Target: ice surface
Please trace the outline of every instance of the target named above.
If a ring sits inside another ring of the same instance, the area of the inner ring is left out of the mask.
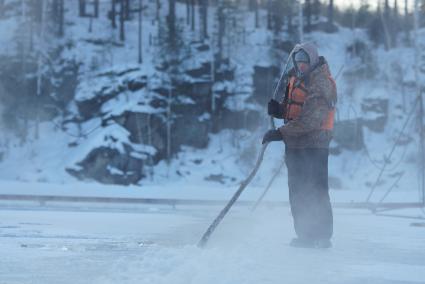
[[[298,249],[289,247],[288,242],[294,236],[288,208],[261,209],[253,214],[242,208],[236,208],[225,219],[205,249],[198,249],[195,244],[220,208],[147,207],[136,210],[126,210],[115,212],[86,209],[82,210],[65,209],[52,211],[48,208],[4,209],[0,210],[0,250],[2,254],[0,261],[0,283],[16,284],[37,283],[123,283],[182,284],[195,283],[199,284],[234,283],[298,283],[302,284],[321,283],[424,283],[425,273],[425,228],[410,226],[411,220],[406,219],[374,216],[363,211],[335,209],[335,224],[334,247],[328,250]],[[409,210],[410,215],[419,213]]]

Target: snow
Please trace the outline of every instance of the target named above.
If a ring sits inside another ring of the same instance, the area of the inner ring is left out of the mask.
[[[176,208],[148,206],[142,209],[117,211],[89,209],[78,210],[64,208],[60,210],[36,207],[32,208],[1,209],[2,220],[0,224],[0,249],[2,256],[0,263],[1,283],[15,284],[36,283],[141,283],[145,284],[186,283],[301,283],[422,283],[425,276],[425,259],[424,228],[411,226],[412,220],[370,215],[362,211],[335,209],[335,235],[333,241],[334,247],[328,250],[300,249],[288,247],[288,242],[294,236],[288,208],[280,207],[272,209],[261,208],[253,214],[242,208],[234,208],[213,236],[205,249],[196,248],[196,243],[217,212],[219,208]]]
[[[255,213],[237,203],[204,250],[196,247],[196,242],[222,207],[216,206],[172,206],[49,202],[41,204],[31,201],[6,201],[0,199],[0,283],[185,283],[309,283],[425,283],[425,228],[411,225],[413,219],[373,215],[367,210],[335,209],[335,227],[334,248],[327,250],[291,249],[287,244],[294,235],[288,207],[263,207]],[[155,68],[162,55],[156,50],[159,34],[156,23],[152,18],[156,3],[150,0],[143,18],[143,43],[153,42],[143,46],[143,63],[137,65],[137,21],[126,21],[127,38],[125,43],[118,41],[118,31],[110,28],[110,22],[104,17],[94,20],[92,33],[88,31],[88,19],[77,19],[77,2],[66,1],[67,38],[53,42],[65,46],[61,58],[81,63],[75,99],[67,107],[67,118],[78,118],[77,103],[95,99],[106,100],[101,107],[102,117],[95,117],[80,124],[67,122],[64,130],[56,128],[60,121],[40,123],[40,139],[33,139],[34,125],[30,123],[28,142],[22,145],[20,139],[2,131],[0,139],[0,195],[14,195],[150,198],[227,201],[252,169],[258,154],[262,135],[267,128],[267,119],[264,114],[264,127],[255,131],[225,130],[211,135],[206,150],[184,146],[169,163],[162,161],[151,169],[153,174],[135,185],[121,186],[78,181],[66,172],[66,168],[75,168],[94,148],[105,147],[125,153],[125,144],[132,147],[131,157],[144,159],[157,153],[155,146],[130,142],[128,130],[117,124],[102,125],[108,117],[121,115],[128,111],[143,114],[160,113],[165,109],[150,107],[149,100],[162,98],[152,90],[167,87],[170,77]],[[415,117],[408,123],[403,136],[409,143],[400,143],[389,158],[391,150],[414,104],[414,55],[412,49],[403,45],[385,52],[383,47],[374,47],[364,30],[342,28],[336,33],[313,32],[305,35],[307,40],[316,43],[334,75],[342,70],[337,82],[339,96],[337,121],[354,119],[371,120],[381,117],[381,113],[362,110],[364,99],[389,99],[387,123],[381,132],[362,126],[365,148],[360,151],[343,150],[339,155],[331,155],[329,159],[329,177],[340,182],[340,186],[331,185],[331,199],[333,204],[365,202],[376,182],[376,190],[369,201],[377,202],[384,197],[388,189],[394,187],[384,202],[417,202],[422,198],[418,190],[418,130]],[[245,25],[231,26],[224,39],[224,57],[230,56],[230,66],[235,69],[235,80],[215,83],[212,88],[217,100],[219,91],[234,93],[224,104],[232,111],[261,110],[266,108],[252,101],[253,66],[280,65],[270,48],[275,36],[262,25],[255,30],[252,13],[244,11]],[[282,162],[284,149],[283,143],[272,143],[266,151],[264,161],[256,177],[241,196],[241,201],[254,201],[260,196],[272,175]],[[19,28],[28,33],[20,17],[1,19],[0,56],[14,56],[20,51],[13,44]],[[354,80],[346,75],[364,67],[360,59],[351,57],[346,51],[357,40],[364,42],[371,52],[372,64],[376,69],[375,77]],[[288,202],[287,175],[284,167],[264,200]],[[184,67],[198,68],[211,60],[211,50],[189,57]],[[424,212],[417,209],[408,209],[388,214],[425,218]],[[145,82],[147,86],[133,92],[125,89],[129,81]],[[178,22],[185,14],[185,4],[177,3]],[[100,14],[105,16],[110,4],[100,0]],[[197,31],[184,34],[186,42],[197,39]],[[178,96],[179,103],[194,104],[193,100],[185,96]],[[376,180],[385,160],[389,161],[380,181]],[[199,116],[199,121],[212,120],[211,115],[206,112]],[[425,45],[424,28],[418,37],[420,46]],[[120,174],[123,170],[109,166],[110,173]],[[210,16],[211,39],[215,27]],[[167,12],[166,4],[161,11],[163,17]],[[265,11],[260,11],[260,18],[265,19]],[[425,73],[419,78],[425,83]],[[105,44],[94,44],[95,39]],[[56,72],[62,66],[54,66]]]
[[[150,106],[149,100],[160,97],[151,90],[161,87],[169,80],[167,74],[154,69],[160,55],[155,51],[159,32],[153,17],[156,7],[154,2],[145,3],[148,7],[143,16],[143,64],[137,64],[137,20],[126,21],[126,41],[122,44],[118,39],[118,29],[112,29],[106,16],[93,21],[92,32],[88,31],[88,20],[78,18],[78,2],[67,2],[66,17],[71,24],[67,26],[62,58],[82,62],[75,100],[68,107],[69,114],[78,114],[76,103],[95,98],[105,99],[105,95],[132,80],[147,80],[147,87],[134,92],[123,91],[103,103],[101,109],[102,117],[94,118],[81,124],[81,129],[74,123],[66,124],[66,133],[47,123],[42,125],[40,139],[21,146],[18,138],[5,135],[1,137],[3,156],[0,166],[0,179],[34,182],[46,182],[55,184],[74,183],[75,179],[67,173],[65,169],[79,167],[75,164],[82,161],[91,150],[103,146],[123,151],[123,144],[131,145],[137,152],[131,153],[132,157],[145,158],[156,151],[153,146],[130,144],[126,130],[118,125],[101,126],[102,120],[128,111],[139,113],[159,113],[165,110]],[[388,155],[413,103],[414,91],[409,85],[413,82],[414,55],[411,48],[402,46],[386,51],[381,47],[376,47],[369,41],[365,30],[340,27],[337,33],[314,32],[305,34],[306,40],[316,43],[322,55],[326,57],[334,76],[343,67],[337,81],[339,95],[337,121],[360,118],[370,120],[381,116],[375,112],[366,112],[361,109],[361,103],[366,98],[390,98],[388,123],[381,134],[362,127],[371,162],[364,151],[353,152],[345,149],[340,155],[330,157],[330,176],[341,181],[343,190],[367,192],[374,183],[385,158]],[[141,180],[141,189],[159,183],[202,184],[206,188],[221,187],[218,183],[204,181],[209,175],[222,175],[236,180],[225,179],[226,186],[234,186],[244,178],[251,169],[259,149],[261,137],[267,128],[268,119],[264,115],[264,127],[252,133],[226,130],[212,136],[207,149],[202,150],[185,147],[168,165],[163,161],[154,167],[152,180]],[[224,81],[213,84],[213,91],[226,90],[235,94],[226,99],[225,105],[229,110],[238,111],[248,110],[265,111],[265,107],[257,104],[251,99],[253,66],[258,65],[264,66],[277,65],[284,61],[272,56],[270,46],[274,36],[262,22],[259,28],[255,28],[253,14],[242,10],[246,25],[239,25],[227,33],[224,39],[224,56],[230,55],[230,66],[235,69],[235,82]],[[405,172],[395,191],[417,192],[418,143],[417,130],[412,119],[405,132],[413,141],[406,146],[397,146],[389,166],[394,171],[385,171],[382,182],[378,182],[378,188],[382,193],[392,184],[399,172]],[[360,81],[344,77],[345,72],[362,65],[358,58],[352,58],[346,51],[348,46],[358,40],[363,41],[370,50],[377,72],[377,77]],[[261,170],[253,185],[263,188],[282,158],[283,148],[279,143],[270,147]],[[2,19],[1,31],[3,43],[11,40],[13,27],[18,27],[19,18]],[[189,57],[185,64],[196,67],[211,60],[211,49]],[[186,10],[185,4],[177,3],[177,20],[183,20]],[[396,64],[402,69],[404,89],[400,89]],[[100,15],[105,15],[110,4],[100,1]],[[214,41],[217,28],[210,16],[210,32]],[[195,39],[196,34],[189,31],[184,34],[188,42]],[[180,103],[194,103],[191,99],[181,96]],[[285,171],[280,177],[279,184],[286,184]],[[200,122],[211,118],[205,113],[199,117]],[[9,54],[3,49],[11,45],[3,44],[0,54]],[[201,164],[186,162],[200,159],[205,161]],[[291,40],[284,32],[280,40]],[[210,7],[209,13],[214,16],[216,7]],[[425,36],[418,39],[421,45],[425,44]],[[265,11],[260,11],[260,19],[265,19]],[[94,44],[92,40],[100,40],[106,44]],[[85,137],[76,138],[81,132]],[[104,138],[113,137],[113,141]],[[167,14],[167,7],[162,13]]]

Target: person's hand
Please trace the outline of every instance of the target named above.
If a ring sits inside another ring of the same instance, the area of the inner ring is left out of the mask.
[[[282,141],[283,139],[283,138],[279,130],[268,130],[263,137],[262,144],[268,143],[274,141]]]
[[[273,99],[271,99],[268,103],[268,115],[270,115],[276,118],[283,118],[283,109],[279,102]]]

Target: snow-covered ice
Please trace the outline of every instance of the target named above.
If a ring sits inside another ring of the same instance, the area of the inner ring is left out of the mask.
[[[391,217],[375,216],[364,210],[335,209],[335,221],[334,248],[327,250],[298,249],[287,246],[289,241],[294,236],[289,209],[285,207],[261,208],[253,214],[245,207],[235,207],[225,219],[205,249],[197,248],[196,243],[215,215],[222,208],[216,207],[157,207],[147,206],[133,210],[128,209],[118,210],[98,209],[83,207],[78,209],[65,207],[53,209],[48,207],[25,207],[0,209],[0,251],[2,255],[0,262],[0,283],[14,284],[19,283],[161,283],[185,284],[192,283],[304,283],[425,283],[425,227],[411,226],[415,220]],[[410,209],[403,213],[412,216],[420,215],[421,211]]]

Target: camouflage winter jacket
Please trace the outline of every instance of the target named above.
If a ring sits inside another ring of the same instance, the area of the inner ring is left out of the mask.
[[[285,143],[288,148],[328,148],[332,137],[332,131],[321,129],[322,124],[328,114],[329,109],[336,104],[337,95],[335,86],[329,78],[330,73],[327,63],[324,63],[311,72],[309,78],[306,82],[307,92],[307,96],[305,100],[300,114],[296,119],[288,121],[285,125],[279,128]]]

